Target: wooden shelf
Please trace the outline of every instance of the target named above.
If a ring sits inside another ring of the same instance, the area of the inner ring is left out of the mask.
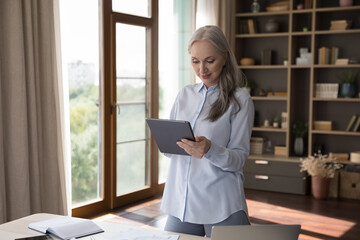
[[[356,102],[360,103],[360,98],[314,98],[311,100],[316,101],[333,102]]]
[[[286,133],[287,129],[278,128],[272,127],[253,127],[253,131],[258,131],[269,132],[273,132]]]
[[[277,33],[263,33],[247,34],[236,34],[235,37],[238,38],[261,38],[268,37],[266,38],[279,37],[287,37],[289,36],[289,32],[279,32]]]
[[[360,33],[360,29],[348,29],[346,30],[318,30],[314,32],[317,35],[327,35],[344,34],[356,34]]]
[[[241,69],[287,69],[288,67],[289,66],[281,65],[249,65],[245,66],[243,65],[239,65],[241,66],[237,66]]]
[[[292,65],[290,66],[293,70],[294,69],[300,68],[298,69],[302,68],[300,69],[306,68],[310,68],[313,66],[311,65]]]
[[[335,7],[319,8],[315,9],[315,12],[339,12],[355,10],[360,10],[360,6],[350,6],[348,7]]]
[[[313,11],[313,9],[303,9],[299,10],[295,9],[296,10],[292,10],[292,14],[301,14],[312,13]]]
[[[314,33],[311,31],[306,31],[308,32],[300,31],[297,31],[289,33],[293,36],[310,36]]]
[[[334,135],[351,136],[360,136],[360,132],[343,131],[338,131],[334,130],[330,131],[313,130],[312,129],[312,134],[317,134]]]
[[[288,99],[288,97],[286,96],[273,96],[269,97],[263,96],[265,97],[257,96],[252,96],[252,100],[257,101],[287,101]]]
[[[315,63],[314,68],[360,68],[360,64],[351,64],[343,65],[327,64],[316,64]]]
[[[234,34],[234,51],[238,60],[245,57],[252,57],[256,63],[261,63],[262,50],[272,50],[272,62],[278,65],[263,65],[239,66],[239,68],[257,87],[253,92],[257,94],[262,87],[265,91],[280,92],[287,92],[287,97],[268,97],[252,96],[257,114],[258,122],[262,124],[266,120],[281,116],[283,112],[287,112],[287,129],[253,127],[253,136],[267,138],[272,141],[273,145],[286,145],[288,156],[294,155],[293,147],[295,139],[292,129],[293,124],[298,121],[308,121],[310,127],[314,121],[321,119],[332,121],[334,129],[346,129],[349,121],[353,115],[359,115],[360,104],[360,98],[315,98],[315,85],[320,82],[333,83],[339,82],[337,75],[349,70],[356,71],[360,68],[360,64],[337,65],[333,64],[317,64],[319,56],[318,49],[323,46],[328,48],[339,47],[339,58],[360,59],[360,49],[356,47],[359,41],[360,31],[360,2],[355,2],[356,6],[346,7],[336,7],[333,2],[327,1],[313,2],[313,7],[309,9],[283,11],[279,12],[265,12],[253,13],[249,12],[252,0],[236,1],[239,5],[235,11],[239,11],[243,9],[248,12],[237,12],[234,18],[235,28],[245,19],[252,19],[256,21],[259,33],[253,34]],[[326,153],[331,152],[354,151],[359,147],[356,141],[360,141],[360,132],[334,131],[321,131],[309,129],[307,144],[308,153],[312,153],[318,145],[323,145]],[[299,49],[307,47],[311,53],[313,64],[303,65],[296,65],[296,58],[300,56]],[[345,30],[329,30],[331,21],[339,19],[352,20],[352,28]],[[271,18],[280,23],[280,32],[272,33],[265,33],[265,22]],[[290,5],[293,9],[299,1],[290,0]],[[289,65],[282,65],[284,56],[288,59]],[[305,26],[309,31],[301,31]]]
[[[242,13],[236,13],[235,16],[238,17],[257,17],[266,16],[283,15],[289,15],[290,11],[279,11],[277,12],[262,12],[254,13],[250,12]]]
[[[257,159],[262,160],[260,159],[271,160],[277,161],[294,162],[300,162],[300,157],[292,156],[287,157],[283,156],[279,156],[272,154],[263,154],[255,155],[257,154],[255,154],[249,155],[248,159]]]

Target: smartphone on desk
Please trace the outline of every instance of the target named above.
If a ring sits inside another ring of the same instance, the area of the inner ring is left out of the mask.
[[[47,235],[40,235],[38,236],[27,237],[21,238],[17,238],[14,240],[49,240],[54,239],[51,236]]]

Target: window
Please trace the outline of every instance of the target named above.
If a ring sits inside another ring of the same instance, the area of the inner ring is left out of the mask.
[[[192,8],[193,0],[151,0],[124,1],[118,0],[61,0],[60,5],[61,32],[64,82],[68,83],[69,95],[69,112],[71,139],[72,193],[73,216],[86,217],[152,196],[162,190],[169,161],[163,159],[151,137],[145,121],[146,117],[168,118],[171,106],[180,88],[191,82],[191,74],[187,51],[187,43],[192,31]],[[159,33],[158,24],[162,30]],[[159,14],[161,19],[158,23]]]
[[[92,201],[96,201],[102,197],[101,178],[102,167],[101,150],[99,147],[100,120],[99,97],[99,33],[98,0],[61,0],[60,5],[61,39],[63,74],[63,79],[68,86],[69,96],[70,142],[71,155],[72,197],[72,203],[74,207]],[[86,11],[81,11],[81,17],[79,17],[79,11],[83,9],[86,5]]]

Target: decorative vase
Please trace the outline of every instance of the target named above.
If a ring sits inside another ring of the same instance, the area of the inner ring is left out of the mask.
[[[329,185],[330,179],[328,178],[323,177],[319,176],[312,176],[311,179],[312,193],[315,199],[326,199],[328,195],[329,189]]]
[[[340,96],[343,97],[348,98],[352,98],[356,96],[357,89],[356,88],[356,84],[350,83],[342,83],[340,86]]]
[[[265,31],[269,33],[271,33],[278,32],[279,28],[279,23],[277,22],[273,19],[269,19],[265,24]]]
[[[298,136],[295,140],[294,145],[294,149],[295,155],[300,156],[304,155],[303,154],[304,147],[304,143],[303,138],[299,137]]]
[[[259,6],[258,0],[253,0],[252,4],[251,5],[251,11],[254,13],[256,13],[260,11],[260,4]]]
[[[344,7],[348,6],[352,6],[353,4],[353,0],[339,0],[339,6]]]

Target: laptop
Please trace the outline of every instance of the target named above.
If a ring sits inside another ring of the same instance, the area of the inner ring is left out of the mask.
[[[212,229],[211,240],[297,240],[301,229],[301,225],[294,225],[272,224],[267,224],[265,225],[248,225],[226,226],[214,226]]]

